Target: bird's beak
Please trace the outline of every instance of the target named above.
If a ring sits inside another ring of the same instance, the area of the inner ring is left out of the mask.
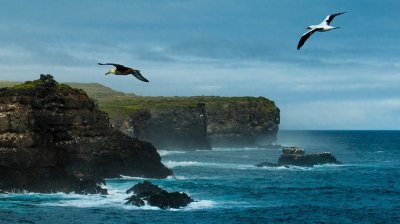
[[[104,74],[106,75],[111,74],[109,73],[111,72],[107,72],[107,73]]]

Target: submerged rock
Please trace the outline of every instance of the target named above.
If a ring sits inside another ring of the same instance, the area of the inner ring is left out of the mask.
[[[327,152],[315,153],[309,154],[305,154],[304,149],[297,147],[286,147],[282,150],[282,154],[278,160],[278,163],[263,162],[256,165],[258,167],[265,167],[263,166],[272,167],[285,166],[289,165],[310,167],[315,165],[332,164],[341,164],[341,162],[337,161],[335,157],[331,153]]]
[[[126,204],[130,204],[139,207],[145,205],[144,201],[147,201],[149,205],[158,207],[162,209],[177,208],[184,207],[195,200],[189,197],[186,193],[174,192],[169,193],[158,186],[153,184],[148,181],[144,181],[143,183],[139,183],[134,186],[125,192],[129,193],[134,192],[134,195],[128,198]]]
[[[67,85],[57,83],[51,75],[41,75],[40,79],[0,90],[0,189],[7,191],[58,192],[95,193],[105,194],[106,190],[100,186],[104,178],[118,177],[122,175],[160,178],[164,178],[173,173],[161,163],[161,158],[151,143],[143,142],[128,136],[110,126],[107,114],[100,110],[84,91],[72,88]]]

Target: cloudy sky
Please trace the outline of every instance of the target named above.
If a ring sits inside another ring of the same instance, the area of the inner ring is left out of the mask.
[[[24,1],[2,1],[0,12],[0,79],[20,81],[35,79],[42,73],[52,73],[58,81],[75,82],[97,82],[119,90],[143,95],[186,96],[192,95],[263,96],[275,101],[281,110],[281,129],[400,129],[400,13],[400,1],[396,0],[252,0],[192,0],[94,1]],[[342,28],[326,33],[318,33],[310,38],[300,51],[296,50],[297,43],[306,26],[320,23],[328,14],[343,11],[349,12],[336,18],[331,24]],[[117,77],[103,76],[108,67],[97,66],[96,62],[113,62],[139,68],[151,83],[143,83],[131,77]]]

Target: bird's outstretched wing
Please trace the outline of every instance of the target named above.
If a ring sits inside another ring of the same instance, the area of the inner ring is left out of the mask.
[[[311,30],[304,34],[302,36],[298,44],[297,49],[298,50],[302,47],[308,38],[315,32],[316,32],[317,29],[311,29]]]
[[[132,73],[132,75],[136,77],[138,79],[144,82],[150,82],[144,77],[143,77],[139,70],[134,70]]]
[[[342,14],[343,14],[347,12],[340,12],[342,13],[337,13],[329,15],[328,15],[322,23],[327,24],[325,25],[330,25],[330,24],[335,17]]]
[[[128,69],[128,68],[122,65],[113,63],[98,63],[98,65],[112,65],[116,67],[116,69],[122,71]]]

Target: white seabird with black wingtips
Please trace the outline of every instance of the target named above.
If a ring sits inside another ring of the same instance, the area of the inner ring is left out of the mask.
[[[105,75],[111,74],[118,75],[130,75],[130,74],[134,76],[138,79],[144,82],[150,82],[144,77],[143,77],[139,70],[123,66],[123,65],[111,63],[98,63],[98,65],[112,65],[116,67],[114,69],[110,69]]]
[[[330,24],[335,17],[342,14],[347,13],[345,12],[340,12],[342,13],[338,13],[332,14],[327,16],[323,22],[318,25],[312,25],[305,28],[311,30],[307,32],[308,33],[303,34],[298,44],[297,49],[298,50],[302,47],[309,37],[316,32],[324,32],[339,28],[341,27],[336,27],[330,26]]]

